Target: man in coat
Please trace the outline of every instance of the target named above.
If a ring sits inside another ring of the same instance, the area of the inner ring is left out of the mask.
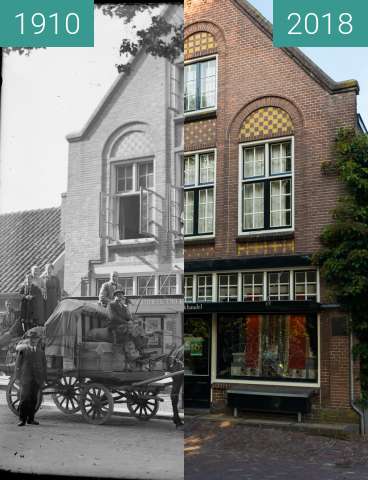
[[[45,381],[47,372],[46,367],[46,358],[39,333],[32,329],[24,334],[25,340],[16,346],[17,356],[15,368],[15,378],[19,381],[20,389],[19,416],[20,421],[17,426],[24,426],[26,423],[34,425],[40,424],[34,418],[37,406],[38,397]]]
[[[59,278],[54,274],[54,266],[50,263],[48,263],[45,268],[45,271],[43,275],[43,287],[45,298],[45,319],[47,320],[53,312],[59,302],[61,298],[61,291]]]
[[[110,276],[110,281],[103,283],[100,290],[99,297],[99,302],[102,306],[107,307],[109,303],[113,301],[114,299],[114,294],[116,290],[122,290],[122,286],[118,283],[118,273],[116,272],[112,272]]]
[[[107,313],[109,318],[109,322],[108,326],[113,335],[114,339],[122,340],[122,337],[129,333],[130,329],[130,325],[132,322],[132,316],[129,310],[128,306],[129,300],[125,296],[125,292],[122,290],[116,290],[113,295],[114,295],[114,299],[107,306]]]

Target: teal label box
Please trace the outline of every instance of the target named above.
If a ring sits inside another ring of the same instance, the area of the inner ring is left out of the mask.
[[[0,6],[0,47],[94,47],[94,0],[2,0]]]
[[[274,47],[368,47],[368,1],[364,0],[273,0]]]

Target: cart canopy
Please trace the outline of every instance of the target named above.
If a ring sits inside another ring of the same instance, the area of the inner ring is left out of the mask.
[[[90,317],[108,321],[106,309],[96,303],[81,300],[67,299],[63,299],[58,305],[45,324],[46,336],[46,355],[66,357],[74,359],[74,349],[77,337],[78,324],[81,320],[83,315],[87,315]]]

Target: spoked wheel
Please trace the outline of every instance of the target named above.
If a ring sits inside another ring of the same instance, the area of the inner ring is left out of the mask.
[[[86,421],[92,424],[99,425],[105,423],[113,413],[114,407],[113,397],[108,388],[101,384],[97,383],[91,383],[83,386],[80,400],[81,412]]]
[[[56,387],[57,391],[52,394],[53,401],[58,409],[67,414],[72,414],[78,412],[80,408],[81,383],[76,377],[70,376],[62,376],[58,381]]]
[[[127,406],[130,414],[143,421],[147,421],[156,415],[159,408],[159,401],[156,397],[156,393],[152,391],[145,389],[137,389],[128,393],[127,400]]]
[[[16,415],[20,414],[19,413],[20,390],[20,386],[18,380],[12,378],[9,383],[6,393],[6,397],[8,406],[12,412]],[[43,391],[39,390],[37,402],[36,407],[36,412],[40,408],[42,401],[42,392]]]

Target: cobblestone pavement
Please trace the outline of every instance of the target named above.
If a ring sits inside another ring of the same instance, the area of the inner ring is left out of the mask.
[[[342,440],[306,434],[301,432],[290,432],[282,430],[242,425],[225,420],[217,422],[196,418],[186,419],[185,430],[185,480],[225,480],[235,478],[243,480],[333,480],[351,479],[368,480],[368,440]]]
[[[86,423],[80,414],[66,415],[51,407],[41,408],[36,417],[40,424],[39,426],[29,425],[21,428],[17,427],[17,417],[4,405],[0,405],[0,470],[18,473],[91,477],[124,478],[154,480],[184,480],[183,451],[183,432],[176,429],[172,423],[165,419],[153,419],[148,422],[142,422],[132,417],[112,416],[104,425],[93,425]]]

